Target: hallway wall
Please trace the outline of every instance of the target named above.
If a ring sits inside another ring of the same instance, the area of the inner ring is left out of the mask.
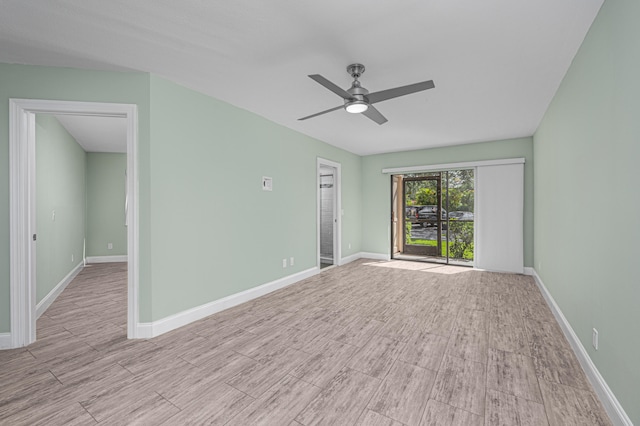
[[[127,154],[121,153],[88,152],[87,157],[87,207],[86,212],[87,234],[87,256],[116,256],[127,255],[127,229],[125,222],[126,168]],[[113,249],[108,249],[108,243],[113,245]]]
[[[36,118],[36,213],[37,231],[36,254],[36,303],[40,302],[65,276],[83,262],[83,255],[85,232],[85,216],[86,194],[85,180],[86,168],[86,153],[76,141],[53,116],[39,114]]]

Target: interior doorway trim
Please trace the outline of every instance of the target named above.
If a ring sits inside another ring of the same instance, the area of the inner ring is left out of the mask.
[[[139,308],[138,304],[139,246],[137,150],[138,146],[138,133],[137,106],[133,104],[125,104],[24,99],[10,99],[10,137],[9,146],[10,180],[10,291],[11,347],[15,348],[25,346],[36,341],[36,309],[35,250],[34,236],[36,232],[35,211],[35,135],[36,131],[35,114],[59,114],[125,118],[127,129],[127,188],[129,196],[127,217],[128,277],[128,303],[127,334],[128,338],[138,338]]]
[[[316,188],[317,202],[316,206],[317,232],[317,266],[320,270],[321,264],[321,240],[320,236],[321,226],[321,217],[320,212],[321,206],[320,175],[320,169],[322,166],[335,168],[336,174],[334,179],[335,197],[335,203],[334,207],[335,215],[335,220],[333,244],[334,265],[342,265],[341,246],[341,223],[342,219],[341,196],[341,164],[330,160],[318,157],[316,171]]]

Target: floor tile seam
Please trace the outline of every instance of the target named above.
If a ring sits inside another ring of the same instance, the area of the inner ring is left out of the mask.
[[[295,380],[300,381],[316,388],[316,392],[312,398],[310,398],[306,405],[303,406],[298,412],[292,413],[291,422],[295,421],[302,424],[302,423],[295,420],[299,414],[303,412],[315,399],[325,388],[319,386],[294,376],[290,374],[285,374]],[[278,384],[283,378],[273,385],[269,390]],[[243,411],[245,410],[240,410]]]
[[[395,364],[398,358],[398,356],[397,355],[394,359],[393,357],[393,362],[389,369],[386,372],[382,378],[378,378],[358,369],[359,368],[353,367],[348,365],[351,360],[358,352],[357,350],[347,361],[343,368],[349,368],[365,375],[374,379],[379,380],[381,384],[382,384]],[[376,393],[377,391],[379,389],[376,389]]]
[[[424,395],[428,395],[423,405],[420,410],[419,420],[420,418],[419,424],[422,422],[428,401],[433,390],[437,379],[437,371],[432,370],[417,366],[413,366],[419,368],[420,368],[426,371],[433,372],[434,374],[434,378],[429,389]],[[397,362],[404,364],[411,365],[400,360],[396,359],[393,365],[389,371],[394,367]],[[407,424],[398,419],[392,418],[392,419],[405,425]],[[380,387],[384,384],[384,380],[380,386]],[[386,375],[385,378],[386,381]],[[387,375],[388,377],[388,372]],[[389,416],[384,416],[387,417]]]
[[[449,356],[447,357],[454,358],[467,362],[470,362],[481,365],[483,368],[485,374],[485,376],[487,371],[486,368],[486,363],[469,359],[468,359],[453,355],[448,355],[445,353],[443,357],[443,361],[444,359],[444,357]],[[438,372],[442,371],[439,368]]]
[[[53,371],[51,371],[51,369],[46,370],[60,383],[60,385],[64,386],[64,383],[55,375]]]
[[[174,404],[174,403],[159,392],[158,391],[154,391],[152,392],[158,395],[158,396],[167,402],[174,407],[179,410],[179,412],[183,411],[181,408]],[[178,414],[177,412],[176,414]]]
[[[586,380],[587,386],[586,388],[583,388],[575,386],[568,384],[562,383],[552,380],[540,376],[536,373],[537,378],[544,381],[548,383],[562,386],[570,388],[574,390],[585,392],[587,392],[596,397],[596,399],[600,402],[601,402],[591,384],[588,380],[589,379]]]
[[[97,419],[79,402],[81,401],[76,401],[84,411],[85,412],[94,420],[97,425],[99,423]]]
[[[541,391],[541,396],[542,402],[537,401],[521,396],[510,393],[504,390],[487,387],[487,390],[490,390],[508,396],[514,397],[518,399],[525,400],[528,402],[543,406],[543,408],[546,404],[544,402],[544,398],[542,397],[542,393]]]
[[[565,346],[565,344],[563,344],[559,345],[559,344],[552,342],[548,342],[542,341],[540,346],[552,349],[557,352],[567,352],[575,356],[577,361],[577,356],[574,351],[573,349],[567,341]],[[530,341],[530,346],[536,345],[536,342],[532,341]]]
[[[284,377],[289,374],[286,374],[278,380],[272,386],[268,388],[259,395],[257,396],[253,396],[235,386],[229,382],[234,378],[241,374],[240,372],[226,379],[222,379],[220,382],[240,392],[253,400],[257,400],[261,398],[270,391],[272,387],[278,384]]]
[[[321,385],[312,382],[304,378],[298,377],[292,374],[288,373],[287,375],[299,381],[301,381],[309,385],[319,388],[321,391],[326,389],[326,387],[335,377],[335,375],[329,380],[327,382],[324,386],[319,386]],[[340,371],[346,367],[344,366],[343,366]]]
[[[478,361],[474,359],[468,358],[463,358],[465,357],[455,355],[450,351],[452,343],[455,339],[455,333],[453,333],[447,342],[447,345],[445,349],[444,355],[446,356],[450,356],[468,361],[476,362],[481,364],[484,362],[482,361]],[[489,357],[488,354],[488,344],[487,347],[486,353],[484,353],[484,356],[487,360],[487,362]],[[482,355],[483,355],[483,352],[478,352]]]
[[[495,391],[503,393],[507,395],[508,395],[531,402],[543,405],[544,401],[542,397],[542,392],[540,391],[540,395],[542,402],[532,399],[529,397],[518,394],[516,394],[508,390],[504,389],[498,389],[494,387],[489,386],[488,382],[486,388],[486,389]],[[536,375],[536,383],[538,383],[538,389],[540,390],[539,387],[538,378]]]
[[[472,415],[474,416],[481,417],[486,420],[486,416],[480,415],[471,411],[453,405],[448,403],[449,402],[444,402],[434,398],[430,397],[429,397],[427,401],[427,405],[429,400],[432,400],[441,404],[446,405],[451,408],[455,410],[459,410]],[[486,399],[485,397],[485,402],[484,406],[485,406],[483,413],[487,414],[486,413]]]
[[[487,345],[486,361],[484,366],[485,368],[485,377],[484,396],[484,400],[482,406],[483,417],[486,421],[487,417],[487,392],[489,388],[489,365],[491,361],[489,354],[489,342],[488,340]],[[489,336],[486,337],[489,339]]]
[[[488,349],[488,351],[492,349],[514,355],[523,356],[527,358],[530,358],[534,364],[537,359],[537,357],[517,352],[515,352],[512,350],[507,350],[498,348],[491,345],[488,345],[487,351]]]
[[[395,364],[396,360],[394,362],[383,378],[379,379],[368,374],[351,367],[346,366],[346,368],[353,369],[351,370],[357,371],[369,377],[379,381],[378,385],[374,391],[372,391],[368,399],[364,405],[362,410],[356,420],[359,419],[368,408],[371,403],[371,401],[378,393],[384,384],[389,373]],[[382,416],[389,418],[388,416]],[[377,413],[380,414],[382,413]]]
[[[384,419],[389,419],[390,421],[399,423],[404,426],[410,426],[410,425],[402,421],[395,418],[390,417],[370,408],[369,408],[368,404],[363,410],[358,419],[368,410],[374,412],[382,417],[386,418]],[[422,420],[422,414],[421,413],[420,420]],[[426,408],[426,403],[425,401],[424,408]],[[374,395],[375,397],[375,392]]]
[[[552,423],[551,424],[552,413],[552,407],[549,406],[545,398],[545,394],[542,391],[542,387],[540,383],[540,381],[547,381],[542,378],[538,377],[536,377],[538,382],[538,385],[541,391],[541,396],[543,400],[543,405],[547,422],[550,426]]]

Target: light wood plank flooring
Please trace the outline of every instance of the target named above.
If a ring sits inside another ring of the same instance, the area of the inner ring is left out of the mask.
[[[37,342],[26,348],[0,352],[0,424],[15,425],[165,424],[266,425],[610,425],[609,421],[545,301],[530,277],[482,272],[452,267],[395,261],[383,262],[361,260],[342,267],[330,268],[312,278],[153,339],[132,341],[126,339],[126,264],[103,264],[86,267],[37,322]]]

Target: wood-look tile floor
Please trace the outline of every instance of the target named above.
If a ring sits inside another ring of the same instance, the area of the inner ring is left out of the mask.
[[[341,267],[330,268],[312,278],[153,339],[132,341],[126,339],[126,264],[103,264],[86,267],[37,322],[37,342],[25,348],[0,352],[0,425],[166,424],[291,425],[604,425],[611,424],[540,292],[530,277],[474,271],[455,267],[361,260]]]

